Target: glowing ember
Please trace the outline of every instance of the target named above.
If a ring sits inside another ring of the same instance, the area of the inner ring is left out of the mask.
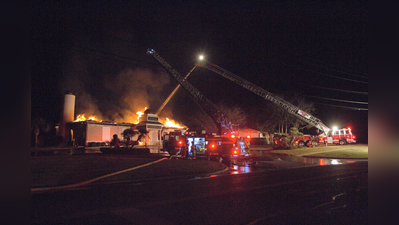
[[[85,114],[80,114],[78,115],[77,116],[75,122],[84,121],[95,121],[102,122],[102,120],[98,120],[95,116],[89,116],[87,120]]]
[[[181,126],[174,121],[169,120],[169,118],[166,118],[167,121],[164,123],[166,127],[181,128],[185,128]]]

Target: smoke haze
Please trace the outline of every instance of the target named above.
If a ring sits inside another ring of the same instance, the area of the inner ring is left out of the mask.
[[[115,79],[105,84],[106,89],[115,95],[120,97],[119,99],[112,108],[108,110],[107,116],[110,116],[111,121],[122,122],[135,122],[137,118],[136,111],[144,111],[144,107],[150,108],[159,106],[159,100],[161,100],[160,96],[164,86],[169,83],[169,77],[167,74],[161,75],[146,69],[136,68],[137,69],[128,68],[119,72]]]
[[[76,96],[75,119],[78,114],[85,114],[86,116],[95,116],[98,120],[108,121],[133,123],[137,123],[137,111],[144,111],[144,108],[159,107],[164,98],[160,96],[164,88],[170,82],[169,75],[164,72],[155,72],[149,69],[127,66],[121,67],[120,65],[116,66],[111,64],[112,68],[104,69],[104,71],[97,71],[105,66],[97,62],[92,62],[95,60],[86,58],[81,54],[75,52],[66,66],[64,80],[62,83],[61,91],[71,90]]]

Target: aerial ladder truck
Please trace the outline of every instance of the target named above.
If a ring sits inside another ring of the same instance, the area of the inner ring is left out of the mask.
[[[224,113],[217,109],[217,107],[192,85],[188,82],[186,78],[182,76],[174,69],[153,49],[148,49],[147,54],[151,55],[154,59],[158,61],[175,80],[191,95],[193,99],[212,119],[216,123],[218,130],[217,135],[207,135],[206,139],[206,154],[210,156],[215,158],[222,157],[225,162],[230,162],[230,157],[238,155],[243,152],[239,149],[240,145],[242,146],[235,135],[233,130],[232,125],[228,118]]]
[[[291,114],[307,123],[312,125],[322,131],[323,135],[320,139],[326,143],[334,143],[343,145],[349,143],[356,143],[355,137],[349,128],[337,130],[336,129],[332,129],[323,124],[321,120],[310,114],[300,109],[296,106],[275,95],[256,85],[228,71],[221,67],[211,63],[200,57],[196,64],[198,66],[205,68],[214,72],[231,81],[256,94],[265,99],[270,101],[276,105],[286,110]],[[304,143],[304,141],[299,141],[299,143]],[[304,140],[308,142],[312,140],[310,140]]]

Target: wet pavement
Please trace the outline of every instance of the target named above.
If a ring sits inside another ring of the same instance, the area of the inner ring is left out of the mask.
[[[323,166],[324,165],[338,165],[342,164],[355,163],[358,161],[367,161],[369,160],[359,159],[340,159],[322,158],[317,158],[303,157],[305,162],[311,164],[319,165]]]
[[[335,165],[348,164],[355,163],[359,161],[368,161],[363,159],[339,159],[325,158],[303,157],[283,155],[276,156],[275,154],[271,154],[268,156],[258,157],[254,157],[246,159],[232,159],[232,164],[229,168],[229,170],[225,173],[230,174],[238,174],[254,172],[261,172],[269,170],[285,169],[305,167],[314,166]]]
[[[39,193],[31,196],[31,224],[367,224],[367,207],[368,203],[367,196],[368,162],[363,162],[324,166],[307,166],[293,170],[287,169],[276,169],[268,172],[250,173],[238,175],[213,175],[206,179],[184,179],[138,183],[126,183],[104,184],[100,186],[93,186],[82,189],[62,190],[58,192]],[[236,166],[237,171],[245,172],[255,168],[251,163],[257,160],[253,159]],[[267,160],[263,163],[288,163],[284,160]]]

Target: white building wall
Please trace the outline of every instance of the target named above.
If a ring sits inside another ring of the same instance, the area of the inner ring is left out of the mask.
[[[89,123],[87,124],[86,145],[90,142],[110,142],[112,139],[114,134],[117,134],[119,139],[123,141],[123,137],[122,134],[125,129],[129,129],[131,127],[129,126],[124,126],[108,124],[104,124],[98,123],[100,124],[93,124]],[[133,141],[137,139],[137,135],[133,137]]]

